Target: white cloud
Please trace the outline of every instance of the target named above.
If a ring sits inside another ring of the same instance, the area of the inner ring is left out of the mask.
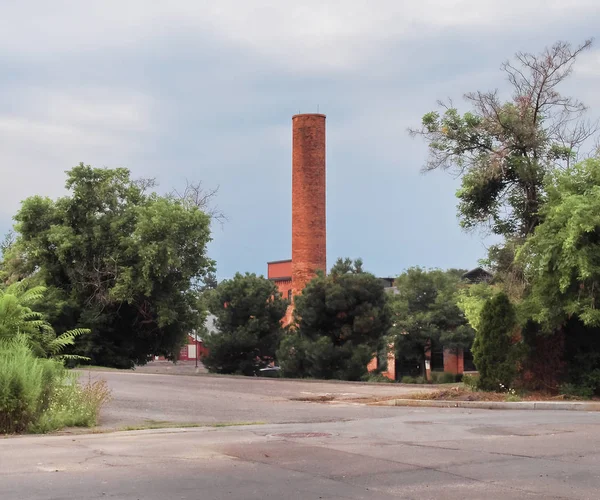
[[[505,35],[525,27],[532,33],[546,28],[549,23],[567,23],[582,16],[598,16],[597,0],[504,0],[413,0],[400,2],[393,0],[308,0],[292,3],[279,0],[222,0],[210,2],[199,2],[195,0],[148,1],[144,0],[105,0],[101,2],[85,2],[70,0],[39,2],[15,2],[9,7],[4,6],[0,20],[0,47],[5,47],[5,57],[38,56],[60,53],[88,52],[92,49],[132,47],[150,38],[159,39],[165,35],[184,33],[223,40],[271,60],[291,71],[355,68],[391,41],[410,40],[416,43],[441,31],[460,31],[476,40],[478,33]]]
[[[0,175],[4,180],[0,185],[0,217],[4,219],[14,213],[20,200],[34,193],[55,196],[61,192],[64,184],[64,171],[82,161],[90,162],[97,166],[105,165],[120,166],[137,150],[141,135],[152,133],[151,107],[149,98],[133,93],[115,93],[102,89],[81,89],[57,92],[42,88],[10,89],[13,108],[18,109],[18,113],[0,113]]]

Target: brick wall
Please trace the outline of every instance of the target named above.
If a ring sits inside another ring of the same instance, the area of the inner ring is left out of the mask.
[[[267,262],[268,269],[267,276],[269,279],[273,279],[289,277],[291,278],[292,272],[292,263],[291,259],[286,260]]]
[[[391,380],[396,380],[396,367],[395,356],[393,348],[393,344],[389,346],[389,351],[387,355],[387,367],[386,371],[381,374]]]
[[[371,359],[367,366],[367,369],[369,373],[374,371],[378,369],[378,360],[377,356],[376,356]]]
[[[455,374],[462,374],[464,371],[464,353],[462,349],[444,349],[444,372]]]
[[[387,367],[386,371],[381,372],[381,375],[391,380],[396,380],[396,368],[394,344],[389,344],[388,348],[387,359]],[[379,368],[379,361],[377,355],[375,355],[368,364],[367,367],[368,372],[373,372]]]

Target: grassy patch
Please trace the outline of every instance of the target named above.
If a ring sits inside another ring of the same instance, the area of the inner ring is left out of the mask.
[[[166,421],[148,421],[142,424],[126,426],[115,430],[118,431],[126,431],[149,430],[175,428],[219,428],[254,425],[264,425],[266,422],[234,422],[212,423],[193,423]],[[105,432],[113,432],[115,431],[108,430]]]
[[[0,434],[17,434],[26,432],[44,433],[67,427],[90,427],[95,425],[100,408],[108,401],[110,394],[104,381],[90,382],[81,386],[78,381],[78,374],[66,370],[61,361],[35,357],[24,337],[18,337],[12,340],[0,342]]]
[[[78,370],[101,371],[133,371],[133,369],[129,368],[121,368],[107,367],[96,365],[79,365],[75,367],[72,369]]]
[[[518,393],[514,391],[506,392],[489,392],[473,390],[467,387],[462,386],[459,386],[448,389],[428,392],[420,392],[404,395],[403,399],[427,400],[450,401],[472,401],[495,402],[543,401],[555,401],[575,399],[564,395],[557,395],[547,392],[538,392]]]
[[[40,417],[38,421],[30,426],[29,431],[35,433],[44,433],[67,427],[92,427],[96,425],[99,412],[103,405],[110,401],[110,393],[105,380],[89,381],[84,384],[79,384],[76,376],[69,376],[64,384],[56,388],[47,409]]]
[[[300,397],[288,398],[292,401],[309,402],[329,402],[335,400],[335,396],[331,395],[319,395],[315,396],[304,396]]]
[[[470,389],[458,387],[454,387],[454,388],[428,392],[421,392],[409,394],[405,396],[405,399],[429,400],[458,401],[505,401],[505,395],[500,393],[492,393],[472,391]]]

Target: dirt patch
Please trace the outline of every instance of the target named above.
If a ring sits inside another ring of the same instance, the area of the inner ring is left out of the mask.
[[[292,401],[309,402],[330,402],[336,400],[336,397],[333,395],[319,395],[315,396],[311,396],[293,397],[288,399]]]
[[[333,436],[331,433],[317,432],[297,432],[295,433],[285,433],[275,434],[274,436],[294,439],[301,438],[329,437]]]
[[[574,399],[564,395],[559,395],[543,392],[534,392],[518,395],[512,395],[505,393],[474,391],[467,388],[457,387],[429,392],[422,392],[405,395],[404,399],[428,400],[449,401],[474,401],[493,402],[516,401],[571,401]],[[378,399],[381,401],[388,400],[393,398]]]

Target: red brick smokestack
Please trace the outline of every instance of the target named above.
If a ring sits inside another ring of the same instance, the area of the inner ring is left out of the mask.
[[[293,142],[292,147],[292,289],[294,295],[298,294],[315,275],[317,270],[326,271],[326,116],[321,114],[300,114],[292,117]]]

